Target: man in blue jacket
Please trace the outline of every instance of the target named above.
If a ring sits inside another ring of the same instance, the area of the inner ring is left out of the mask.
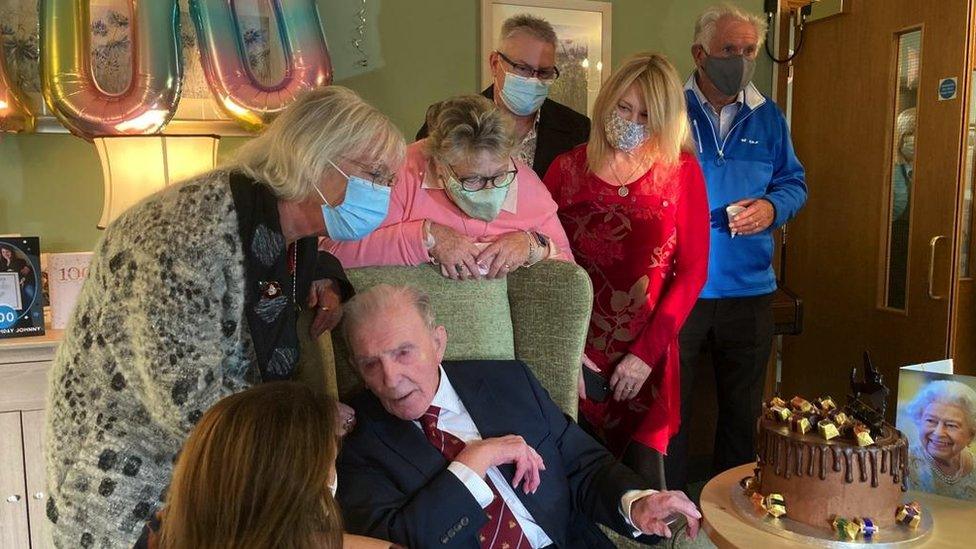
[[[701,403],[695,397],[696,368],[703,350],[710,350],[717,387],[719,408],[712,468],[716,473],[753,460],[755,421],[760,412],[765,370],[769,357],[773,333],[771,302],[777,283],[772,265],[773,231],[795,216],[803,205],[807,194],[803,167],[795,156],[787,124],[777,106],[751,83],[755,62],[767,29],[765,21],[728,4],[707,9],[697,20],[692,50],[697,70],[687,81],[685,91],[696,146],[707,185],[711,219],[708,279],[680,334],[682,393],[682,427],[670,444],[666,466],[668,487],[680,490],[687,482],[688,420],[692,406]]]

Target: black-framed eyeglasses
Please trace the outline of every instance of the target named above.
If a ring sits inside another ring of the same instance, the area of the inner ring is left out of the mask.
[[[514,73],[520,76],[528,78],[536,77],[544,81],[552,81],[558,78],[560,74],[557,66],[547,67],[542,67],[537,69],[529,65],[515,62],[499,51],[496,51],[500,58],[512,67]]]
[[[469,192],[478,192],[490,186],[494,188],[504,188],[509,186],[514,180],[518,171],[517,167],[492,176],[470,176],[465,178],[461,178],[450,164],[446,164],[454,177],[460,184],[463,190]],[[515,160],[510,159],[513,165]]]
[[[396,174],[386,172],[379,168],[348,157],[341,157],[345,160],[357,166],[361,172],[368,176],[373,185],[385,187],[394,187],[396,184]]]

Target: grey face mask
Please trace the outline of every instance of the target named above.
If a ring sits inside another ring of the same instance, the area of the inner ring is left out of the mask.
[[[704,72],[719,91],[728,96],[735,96],[746,87],[753,77],[755,66],[755,60],[749,59],[743,56],[737,56],[722,58],[707,56],[703,65]]]
[[[621,117],[616,111],[616,109],[612,109],[606,117],[605,124],[605,131],[607,139],[613,148],[627,152],[631,151],[643,144],[648,138],[647,129],[645,125],[627,120]]]

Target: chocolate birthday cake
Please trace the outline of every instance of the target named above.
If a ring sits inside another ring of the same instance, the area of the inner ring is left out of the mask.
[[[812,526],[835,530],[842,539],[869,538],[879,531],[896,527],[916,527],[920,519],[920,508],[915,504],[902,505],[907,483],[907,441],[903,434],[883,420],[887,390],[866,356],[867,376],[864,382],[855,382],[856,368],[852,373],[852,392],[845,407],[839,407],[830,396],[811,401],[796,396],[788,402],[777,397],[764,404],[763,413],[757,424],[757,464],[754,476],[744,484],[755,505],[775,517],[783,516]]]

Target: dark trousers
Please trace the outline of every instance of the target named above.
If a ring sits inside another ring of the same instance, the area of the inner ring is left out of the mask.
[[[718,401],[718,412],[713,455],[712,474],[755,460],[754,443],[756,420],[760,413],[766,367],[770,355],[774,325],[771,306],[772,294],[741,298],[698,299],[679,335],[681,372],[681,428],[670,441],[665,463],[666,481],[670,489],[685,490],[688,479],[690,417],[694,406],[702,404],[696,396],[696,383],[708,368],[700,358],[705,350],[710,351]]]

